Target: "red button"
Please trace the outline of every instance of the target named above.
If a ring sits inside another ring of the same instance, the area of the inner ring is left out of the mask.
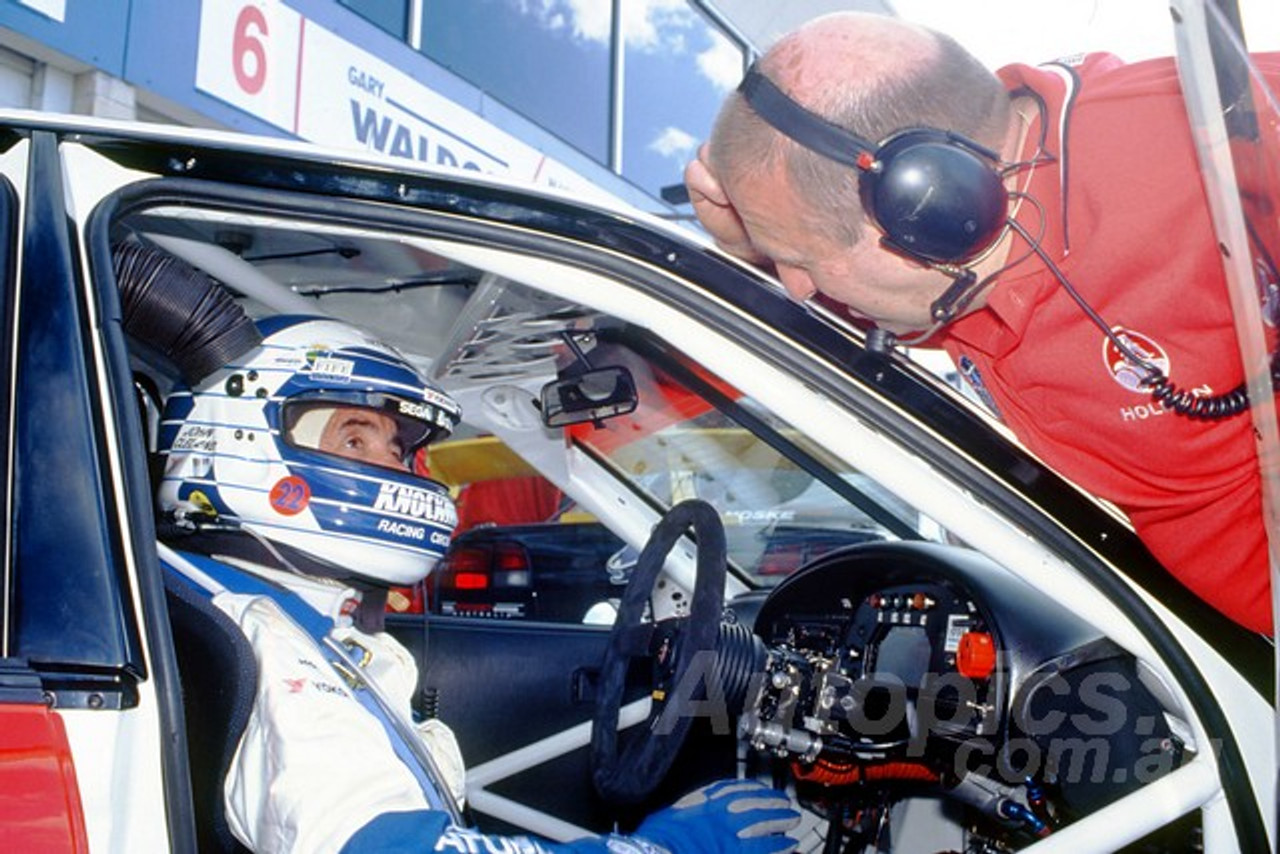
[[[959,674],[972,679],[987,679],[995,669],[996,655],[994,641],[990,634],[985,632],[966,632],[960,639],[957,651],[956,666]]]

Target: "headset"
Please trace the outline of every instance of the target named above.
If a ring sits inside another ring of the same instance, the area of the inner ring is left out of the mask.
[[[997,153],[958,133],[930,128],[913,128],[896,132],[877,145],[817,115],[788,96],[752,64],[737,89],[756,114],[780,133],[818,154],[858,170],[861,204],[882,234],[882,242],[893,251],[930,266],[963,264],[982,254],[998,240],[1007,222],[1008,197]]]

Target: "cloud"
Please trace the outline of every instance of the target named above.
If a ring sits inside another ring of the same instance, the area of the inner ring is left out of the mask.
[[[700,71],[716,88],[723,92],[728,92],[737,86],[743,75],[743,60],[741,51],[718,31],[710,30],[712,37],[712,46],[697,56],[697,64]]]
[[[696,23],[695,14],[685,0],[634,0],[623,5],[623,30],[627,45],[634,49],[653,51],[665,50],[679,53],[686,51],[686,34]],[[601,0],[514,0],[518,9],[523,13],[534,17],[550,30],[571,32],[574,37],[585,41],[609,44],[612,4]]]
[[[572,22],[571,27],[575,37],[594,42],[608,44],[610,37],[612,3],[597,0],[541,0],[543,7],[555,7]]]
[[[657,137],[648,144],[647,148],[662,156],[684,161],[695,150],[699,140],[689,133],[678,128],[669,126],[662,131]]]
[[[685,0],[641,0],[624,5],[624,32],[627,44],[630,48],[651,51],[665,50],[675,53],[684,53],[686,49],[686,33],[694,24],[693,12]],[[599,0],[574,0],[579,3],[599,2]]]
[[[682,56],[696,49],[692,40],[704,31],[711,40],[711,46],[696,55],[698,69],[718,89],[726,92],[736,86],[742,75],[741,55],[738,49],[715,29],[706,26],[685,0],[631,0],[623,5],[623,31],[628,49]],[[511,0],[519,11],[534,18],[547,30],[569,34],[578,40],[605,45],[609,44],[612,4],[603,0]]]

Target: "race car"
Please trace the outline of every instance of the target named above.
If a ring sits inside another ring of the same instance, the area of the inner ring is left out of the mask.
[[[582,607],[479,620],[472,609],[393,606],[387,623],[420,660],[417,714],[449,723],[467,760],[467,820],[482,830],[565,840],[621,828],[700,783],[729,775],[781,786],[803,812],[798,851],[1270,851],[1275,837],[1274,646],[1232,623],[1182,588],[1146,551],[1122,516],[1047,468],[972,400],[907,355],[868,348],[864,332],[827,310],[790,301],[775,279],[724,254],[694,230],[627,207],[589,202],[479,174],[418,169],[374,157],[228,134],[13,112],[0,118],[3,357],[5,568],[0,744],[0,825],[12,850],[185,851],[217,846],[223,761],[238,735],[227,714],[251,684],[210,644],[197,644],[162,583],[154,495],[161,406],[177,380],[172,360],[126,321],[111,250],[131,244],[170,254],[209,276],[247,318],[306,315],[343,319],[396,348],[461,406],[461,424],[423,462],[476,520],[503,508],[474,531],[586,522],[610,533],[609,549],[594,552],[610,608],[589,620]],[[480,442],[497,470],[450,464],[450,443]]]

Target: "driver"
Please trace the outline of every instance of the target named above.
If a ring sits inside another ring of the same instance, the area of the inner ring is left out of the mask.
[[[400,354],[342,323],[327,319],[278,317],[259,322],[262,344],[193,387],[179,385],[166,399],[158,444],[165,465],[158,493],[163,564],[169,582],[183,584],[230,617],[251,643],[259,675],[253,705],[222,788],[232,835],[256,852],[276,851],[761,852],[789,851],[794,843],[785,835],[800,818],[784,794],[752,781],[724,781],[705,787],[643,821],[634,837],[613,835],[565,843],[481,835],[461,820],[465,770],[454,734],[440,720],[413,720],[410,699],[418,681],[415,660],[381,626],[388,587],[415,584],[429,573],[449,543],[457,512],[445,486],[427,477],[421,461],[427,444],[448,435],[461,417],[457,403],[422,377]]]

